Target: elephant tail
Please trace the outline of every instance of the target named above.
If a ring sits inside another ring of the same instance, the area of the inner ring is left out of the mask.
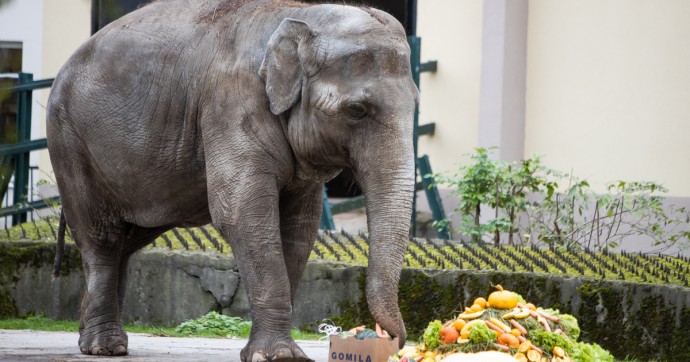
[[[65,237],[66,222],[65,221],[64,212],[61,211],[58,231],[56,248],[56,252],[54,266],[53,277],[56,278],[60,276],[61,271],[61,267],[64,255]]]

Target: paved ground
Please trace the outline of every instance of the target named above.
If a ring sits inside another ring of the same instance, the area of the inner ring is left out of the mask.
[[[239,361],[239,353],[246,343],[246,339],[179,338],[150,336],[146,334],[129,333],[129,355],[122,357],[101,357],[85,356],[80,353],[77,345],[78,333],[34,331],[28,330],[0,330],[0,361],[97,361],[101,362],[105,360],[123,362],[135,361],[139,362],[180,361],[221,361],[230,362]],[[305,353],[317,362],[328,362],[328,341],[297,341]]]

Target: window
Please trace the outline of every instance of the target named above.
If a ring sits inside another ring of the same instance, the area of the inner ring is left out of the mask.
[[[0,41],[0,74],[7,73],[17,73],[21,71],[22,57],[22,43],[16,42],[6,42]]]
[[[15,83],[17,78],[17,73],[21,72],[22,58],[22,43],[14,42],[6,42],[0,41],[0,89],[7,87]],[[0,140],[0,144],[11,143],[16,142],[16,97],[9,93],[0,90]]]

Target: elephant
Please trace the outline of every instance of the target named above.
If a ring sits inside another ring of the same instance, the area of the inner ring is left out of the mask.
[[[129,256],[172,227],[212,224],[229,242],[249,298],[252,324],[249,340],[239,355],[243,361],[310,361],[289,334],[296,290],[317,236],[322,209],[323,184],[345,169],[351,169],[364,193],[370,243],[365,292],[369,308],[376,322],[403,346],[407,335],[398,304],[398,287],[409,231],[415,176],[413,149],[413,119],[419,96],[410,68],[410,51],[402,25],[389,14],[371,7],[303,3],[281,0],[157,0],[138,9],[105,26],[78,48],[57,74],[47,104],[47,134],[49,153],[62,203],[62,220],[70,229],[81,254],[87,284],[80,309],[79,346],[82,353],[97,355],[127,355],[129,343],[121,321]]]

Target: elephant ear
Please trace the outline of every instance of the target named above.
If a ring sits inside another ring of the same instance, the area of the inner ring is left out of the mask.
[[[259,72],[266,85],[266,92],[268,96],[272,113],[278,115],[284,112],[294,105],[299,98],[306,72],[308,54],[315,36],[307,23],[297,20],[285,18],[270,38]]]

